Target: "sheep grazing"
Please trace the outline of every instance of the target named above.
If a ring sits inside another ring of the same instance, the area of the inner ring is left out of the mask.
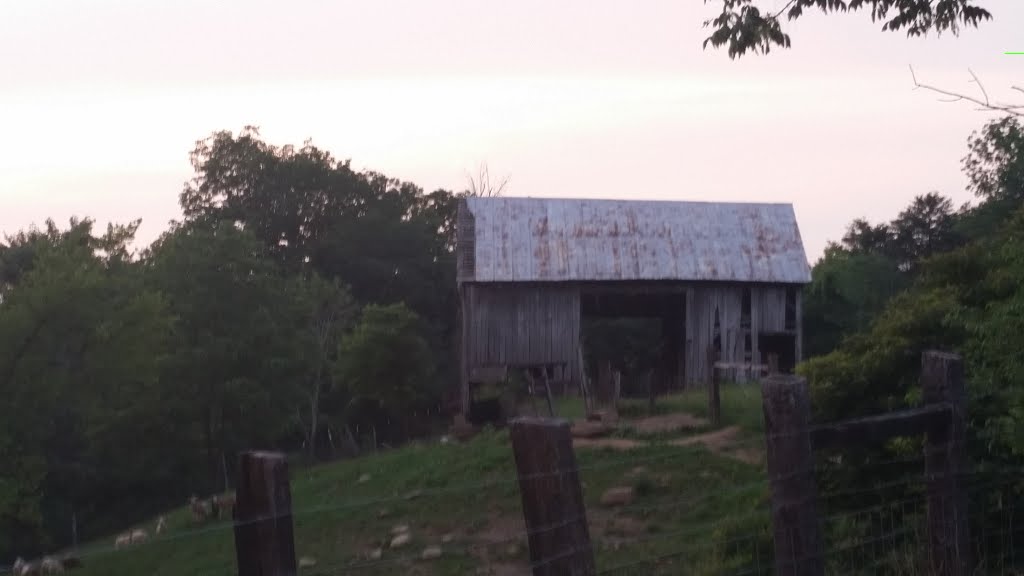
[[[27,562],[20,558],[17,558],[13,566],[12,573],[16,576],[35,576],[39,574],[39,567],[32,563]]]
[[[211,506],[209,502],[199,500],[194,494],[189,501],[191,511],[194,522],[199,523],[205,522],[212,514]]]
[[[118,549],[127,546],[131,544],[131,533],[124,533],[117,536],[115,542],[115,549]]]
[[[163,533],[166,527],[166,521],[164,516],[159,516],[157,522],[155,529],[155,535],[159,535]]]
[[[55,558],[47,556],[41,560],[41,570],[42,574],[60,574],[64,573],[64,568],[62,563]]]
[[[232,517],[235,504],[235,498],[233,495],[217,496],[215,495],[211,500],[211,502],[215,517],[220,520],[223,517],[231,518]]]
[[[130,544],[139,544],[145,542],[148,538],[148,533],[142,528],[133,530],[130,534]]]

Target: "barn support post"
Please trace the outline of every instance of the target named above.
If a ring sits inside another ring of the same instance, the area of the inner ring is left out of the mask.
[[[711,378],[708,387],[708,414],[711,425],[717,427],[721,424],[720,372],[717,366],[719,355],[712,346],[708,351],[711,374]]]
[[[266,452],[246,452],[239,455],[238,477],[234,515],[234,531],[238,576],[293,576],[297,575],[290,490],[287,461],[283,454]]]
[[[533,576],[594,576],[596,571],[569,424],[565,419],[524,417],[513,420],[510,434],[518,475],[523,510],[528,536]]]
[[[927,433],[925,464],[928,482],[927,512],[930,573],[940,576],[963,576],[970,573],[970,544],[967,499],[962,486],[962,476],[967,471],[966,452],[966,394],[963,376],[963,361],[958,355],[932,351],[923,353],[921,380],[924,404],[949,404],[951,417],[947,425],[935,427]]]
[[[775,562],[775,573],[780,576],[822,576],[824,572],[819,521],[816,509],[816,487],[813,475],[813,458],[810,431],[810,403],[807,383],[804,378],[786,375],[776,375],[765,379],[762,384],[763,408],[766,438],[768,473],[771,491],[771,504]]]

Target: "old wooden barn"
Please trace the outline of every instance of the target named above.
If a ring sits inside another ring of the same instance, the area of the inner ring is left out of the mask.
[[[469,410],[472,385],[501,370],[543,368],[576,385],[584,375],[580,320],[585,316],[654,317],[662,319],[663,357],[660,376],[675,388],[709,381],[713,359],[740,368],[767,363],[769,354],[776,355],[781,370],[791,369],[801,358],[801,287],[810,281],[810,272],[792,205],[780,204],[470,197],[460,202],[457,220],[457,280],[459,285],[463,411]],[[750,371],[738,369],[734,375],[739,378]]]

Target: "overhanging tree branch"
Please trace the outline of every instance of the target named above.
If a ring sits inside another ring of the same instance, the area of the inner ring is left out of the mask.
[[[947,97],[939,101],[950,102],[967,101],[978,105],[980,110],[998,112],[1017,117],[1024,117],[1024,104],[1006,104],[993,102],[990,98],[986,89],[975,73],[969,69],[972,78],[971,82],[977,84],[981,93],[981,97],[972,96],[947,90],[930,85],[921,83],[917,78],[912,66],[910,66],[910,70],[915,89],[925,89]],[[1011,89],[1024,93],[1024,89],[1014,85]]]

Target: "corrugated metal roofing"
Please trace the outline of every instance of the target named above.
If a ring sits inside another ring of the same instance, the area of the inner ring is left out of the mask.
[[[724,281],[785,283],[809,283],[810,272],[792,204],[771,204],[531,198],[521,197],[469,198],[466,203],[475,220],[475,282],[655,280]]]

